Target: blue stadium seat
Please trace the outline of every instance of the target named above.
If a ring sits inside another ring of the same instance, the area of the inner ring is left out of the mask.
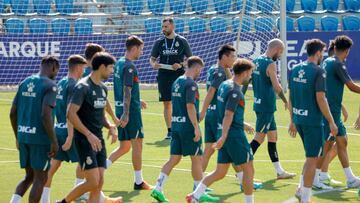
[[[215,0],[214,3],[215,11],[220,14],[225,14],[230,12],[231,6],[231,0]]]
[[[165,0],[148,0],[148,6],[150,11],[155,14],[159,14],[164,12],[165,6]]]
[[[191,3],[192,11],[197,13],[198,14],[202,14],[206,12],[208,7],[208,0],[191,0]]]
[[[79,18],[75,20],[74,29],[75,27],[75,34],[80,35],[84,35],[91,34],[93,33],[93,29],[92,25],[93,25],[91,20],[87,18]]]
[[[7,5],[10,5],[10,0],[0,0],[0,14],[5,13],[5,9]]]
[[[39,18],[32,18],[34,19],[30,19],[29,22],[30,33],[34,33],[43,34],[48,33],[48,22],[46,20]]]
[[[50,13],[51,5],[51,1],[53,0],[33,0],[34,6],[34,10],[37,14],[42,15],[46,15]]]
[[[242,21],[242,25],[241,32],[249,32],[251,28],[251,18],[248,16],[243,16]],[[238,32],[240,24],[240,18],[237,16],[232,19],[232,32]]]
[[[254,2],[255,1],[247,0],[246,2],[245,9],[245,13],[247,14],[251,12],[253,8]],[[242,0],[235,0],[234,10],[237,11],[242,11],[244,1]]]
[[[64,18],[56,18],[52,20],[51,23],[52,32],[58,34],[68,34],[70,31],[70,24],[68,20]]]
[[[141,13],[143,9],[144,5],[144,0],[124,0],[126,10],[129,14],[133,15],[137,15]]]
[[[300,1],[301,3],[301,7],[305,12],[310,13],[324,13],[327,11],[323,10],[318,10],[317,7],[317,0],[302,0]]]
[[[175,13],[176,14],[184,13],[186,9],[186,1],[182,0],[169,0],[170,10],[171,11]]]
[[[327,12],[338,13],[344,13],[345,11],[338,10],[339,6],[339,0],[322,0],[323,10],[324,8]]]
[[[290,17],[286,16],[286,28],[287,32],[295,31],[294,30],[294,20]],[[280,18],[279,16],[276,20],[277,28],[279,31],[280,29]]]
[[[29,0],[11,0],[11,4],[12,12],[16,14],[17,15],[26,15],[26,14],[30,12],[28,12],[29,4]]]
[[[227,30],[227,22],[225,18],[221,17],[213,17],[212,19],[211,17],[210,24],[210,28],[211,32],[226,32]]]
[[[192,17],[191,19],[190,17],[189,24],[189,32],[193,33],[206,32],[206,24],[204,19],[202,18],[196,17]]]
[[[338,22],[339,24],[338,18],[337,18],[333,16],[324,16],[320,19],[321,29],[323,31],[337,31],[338,29]]]
[[[273,28],[273,20],[269,17],[257,17],[254,22],[255,26],[254,24],[256,32],[271,32]]]
[[[344,4],[345,10],[352,12],[360,12],[360,0],[344,0]]]
[[[177,33],[181,33],[185,32],[185,20],[181,18],[176,18],[174,19],[175,23],[175,32]]]
[[[6,19],[5,25],[7,33],[24,33],[24,29],[25,25],[23,21],[17,18],[11,18],[7,20]]]
[[[148,33],[160,33],[162,28],[161,29],[162,25],[161,19],[157,18],[149,18],[145,20],[145,31]]]
[[[348,15],[350,16],[345,16],[342,18],[343,26],[343,30],[348,31],[359,31],[360,29],[360,18],[356,16],[352,15]]]
[[[66,14],[64,15],[72,14],[74,10],[72,9],[74,8],[73,3],[74,3],[73,0],[55,0],[55,4],[57,12],[59,12],[61,14]]]
[[[108,6],[108,8],[107,12],[108,12],[113,15],[120,15],[118,14],[122,13],[122,8],[123,4],[121,3],[124,1],[120,0],[107,0],[107,3],[111,4],[111,6]]]
[[[315,29],[315,19],[312,17],[306,16],[302,16],[297,19],[298,29],[300,31],[314,31]]]
[[[259,0],[257,2],[257,10],[261,11],[263,13],[270,13],[274,11],[274,7],[275,1],[273,0],[263,0],[259,1]]]
[[[295,0],[286,0],[286,9],[287,13],[298,14],[304,13],[304,10],[299,10],[295,11]]]

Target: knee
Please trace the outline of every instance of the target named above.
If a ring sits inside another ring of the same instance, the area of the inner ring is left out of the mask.
[[[34,176],[31,172],[31,174],[26,174],[26,175],[23,181],[24,181],[24,182],[29,184],[33,182],[34,178]]]
[[[128,142],[122,142],[120,145],[119,151],[125,151],[126,153],[130,151],[131,147],[131,144]]]
[[[265,137],[260,135],[261,134],[256,134],[255,138],[253,139],[259,143],[260,146],[264,141]]]

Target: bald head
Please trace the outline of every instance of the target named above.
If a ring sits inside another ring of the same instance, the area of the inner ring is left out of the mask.
[[[274,61],[278,60],[281,56],[283,52],[284,48],[285,47],[283,42],[279,39],[275,38],[276,39],[273,39],[268,42],[267,53],[268,57],[272,58]]]

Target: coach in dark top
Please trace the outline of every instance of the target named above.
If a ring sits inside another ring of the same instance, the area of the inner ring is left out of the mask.
[[[171,138],[171,116],[172,112],[171,99],[171,88],[174,81],[180,76],[184,74],[184,57],[188,57],[192,56],[192,52],[189,45],[187,41],[184,37],[179,35],[174,32],[175,28],[174,19],[170,17],[168,17],[163,20],[162,25],[162,31],[164,36],[158,39],[155,43],[152,49],[150,61],[151,66],[156,69],[159,69],[157,79],[158,83],[159,97],[159,101],[162,101],[164,104],[164,116],[165,120],[168,130],[167,139]],[[159,56],[159,62],[156,61]]]

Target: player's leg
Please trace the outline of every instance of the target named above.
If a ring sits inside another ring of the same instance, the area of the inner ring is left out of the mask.
[[[172,132],[171,129],[171,121],[172,109],[172,105],[171,101],[163,101],[164,108],[163,115],[164,113],[164,118],[168,131],[168,135],[167,133],[166,139],[172,138],[171,137]]]
[[[142,173],[142,150],[143,140],[142,136],[141,138],[131,139],[132,151],[132,161],[134,172],[134,189],[137,190],[151,190],[153,187],[150,185],[145,181],[144,181]]]
[[[42,203],[49,203],[50,201],[50,190],[53,177],[61,165],[61,161],[60,160],[52,159],[50,168],[48,172],[48,177],[46,183],[45,183],[41,198]]]
[[[323,165],[325,158],[326,157],[327,157],[332,145],[333,145],[333,142],[329,140],[327,140],[324,145],[324,151],[323,156],[322,156],[318,158],[318,162],[317,164],[315,173],[313,183],[313,187],[317,189],[330,189],[333,187],[330,187],[321,182],[320,179],[321,166]]]
[[[217,140],[216,141],[217,127],[217,121],[209,116],[205,118],[205,145],[203,157],[202,166],[203,172],[205,172],[208,165],[209,161],[211,157],[215,151],[212,146]]]
[[[164,111],[163,112],[165,123],[167,127],[167,131],[168,131],[166,136],[165,139],[170,139],[172,135],[171,126],[172,107],[171,98],[171,89],[173,82],[177,79],[174,76],[162,73],[159,73],[158,77],[157,78],[158,83],[159,99],[160,102],[163,102]]]
[[[105,168],[99,167],[101,168],[97,168],[98,177],[99,177],[97,184],[97,187],[90,191],[90,194],[88,202],[91,203],[96,203],[100,202],[100,195],[104,181],[104,172]]]
[[[202,168],[203,172],[205,172],[207,168],[209,161],[211,157],[214,153],[215,151],[212,146],[214,144],[212,143],[205,143],[204,153],[203,155]]]
[[[107,168],[109,168],[112,164],[113,163],[117,160],[122,156],[130,151],[131,147],[131,141],[129,140],[120,140],[119,142],[119,146],[114,150],[111,153],[107,160]]]
[[[268,130],[268,126],[270,125],[270,121],[266,113],[264,113],[256,112],[256,130],[255,128],[256,133],[254,138],[251,142],[250,145],[252,149],[253,154],[255,154],[259,146],[264,142],[266,134]]]
[[[190,156],[192,165],[191,166],[191,171],[194,182],[194,187],[196,188],[202,179],[203,178],[202,161],[202,156],[200,155],[196,155],[194,156]]]
[[[330,150],[324,158],[323,163],[321,167],[320,177],[320,181],[325,184],[330,185],[328,184],[333,184],[338,185],[342,183],[333,179],[332,178],[329,173],[329,166],[330,164],[334,159],[337,155],[337,149],[336,142],[334,142],[331,146]]]
[[[42,192],[45,184],[47,180],[47,176],[48,172],[47,170],[41,170],[35,169],[33,170],[34,176],[32,188],[29,195],[29,203],[37,203],[40,201]]]
[[[10,203],[20,203],[23,196],[31,185],[32,185],[34,176],[34,173],[32,168],[28,167],[29,168],[25,168],[25,174],[26,172],[24,179],[20,181],[15,190],[15,192],[12,197],[10,201]]]
[[[253,190],[253,186],[254,172],[253,161],[250,161],[246,163],[241,165],[241,167],[244,173],[243,184],[242,182],[244,192],[245,194],[245,202],[248,203],[253,203],[254,201]]]

